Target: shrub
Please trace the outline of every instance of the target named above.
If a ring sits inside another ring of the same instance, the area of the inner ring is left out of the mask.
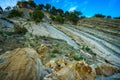
[[[23,13],[22,11],[16,10],[11,10],[11,11],[8,16],[9,18],[16,17],[22,17]]]
[[[59,50],[57,48],[53,50],[52,53],[59,53]]]
[[[83,49],[87,51],[88,51],[92,50],[87,46],[83,46]]]
[[[55,20],[55,16],[54,15],[50,15],[50,18],[54,21]]]
[[[51,7],[51,5],[50,4],[46,4],[46,6],[45,7],[48,12]]]
[[[67,19],[68,17],[68,20],[72,21],[75,25],[79,19],[80,15],[82,15],[82,12],[76,11],[73,12],[67,12],[65,13],[66,17]]]
[[[120,17],[114,17],[114,19],[120,19]]]
[[[62,16],[58,15],[57,15],[55,20],[59,22],[60,23],[64,23],[64,20]]]
[[[111,19],[111,16],[107,16],[108,19]]]
[[[73,56],[74,60],[81,61],[79,60],[83,60],[83,57],[78,55],[75,55]]]
[[[36,21],[34,22],[40,22],[44,16],[44,13],[42,11],[36,10],[32,13],[31,14],[31,15],[33,19],[34,20]]]
[[[15,26],[14,27],[14,31],[19,34],[24,34],[29,31],[24,27],[21,27],[17,25]]]
[[[57,56],[55,54],[51,54],[51,57],[54,58]]]
[[[101,14],[95,14],[94,17],[105,18],[105,15]]]

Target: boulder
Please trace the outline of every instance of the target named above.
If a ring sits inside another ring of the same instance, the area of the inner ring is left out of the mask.
[[[38,46],[36,50],[40,57],[43,64],[47,63],[50,59],[49,48],[48,49],[47,45],[40,45],[42,46]]]
[[[55,73],[56,74],[50,74],[49,73],[48,78],[54,78],[56,80],[95,80],[96,76],[96,74],[95,69],[94,69],[86,64],[84,61],[74,61],[70,62],[64,59],[60,59],[56,60],[52,60],[45,65],[47,67],[52,69]]]
[[[43,78],[43,66],[42,64],[39,56],[35,50],[30,48],[20,48],[16,49],[12,51],[7,52],[1,55],[0,56],[0,80],[42,80]]]
[[[94,69],[96,70],[96,74],[99,75],[106,76],[110,76],[114,74],[115,72],[116,74],[116,68],[113,66],[109,64],[100,64]]]

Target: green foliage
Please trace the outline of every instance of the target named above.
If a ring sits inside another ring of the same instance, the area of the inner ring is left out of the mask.
[[[83,46],[82,50],[83,49],[87,51],[90,51],[91,49],[87,46]]]
[[[50,15],[50,18],[54,21],[55,20],[55,16],[54,15]]]
[[[57,13],[57,9],[53,6],[51,10],[49,11],[54,15],[58,14]]]
[[[111,19],[111,16],[107,16],[108,19]]]
[[[57,56],[54,54],[49,55],[53,58],[55,58]]]
[[[55,20],[59,22],[60,23],[64,23],[64,18],[62,16],[58,15],[57,15]]]
[[[57,9],[57,14],[62,15],[63,15],[64,11],[61,9]]]
[[[114,17],[114,19],[120,19],[120,17]]]
[[[78,11],[70,12],[66,11],[64,15],[67,19],[71,21],[75,24],[76,24],[79,19],[80,15],[82,15],[82,13]]]
[[[105,18],[105,15],[101,14],[95,14],[94,17],[103,18]]]
[[[79,55],[75,55],[73,56],[74,60],[79,61],[85,59],[81,56]]]
[[[51,5],[50,4],[46,4],[46,6],[45,7],[47,11],[49,11],[51,7]]]
[[[28,6],[28,2],[26,1],[18,1],[17,4],[18,7],[21,8],[27,8]]]
[[[11,11],[8,16],[9,18],[16,17],[22,17],[23,13],[22,11],[16,10],[11,10]]]
[[[7,10],[9,11],[11,8],[12,7],[8,6],[4,9]]]
[[[34,1],[32,0],[28,0],[28,5],[29,3],[30,7],[36,7],[36,5]]]
[[[19,8],[31,8],[29,7],[33,8],[37,6],[36,5],[34,1],[33,0],[29,0],[27,1],[19,1],[17,2],[17,6],[19,6]]]
[[[3,11],[3,10],[1,6],[0,7],[0,15]]]
[[[31,12],[32,19],[35,20],[36,23],[40,22],[44,16],[44,13],[43,12],[39,10],[35,10],[32,14]]]
[[[36,8],[38,9],[36,10],[43,10],[44,6],[43,4],[39,4]]]
[[[24,27],[21,27],[17,25],[15,26],[14,27],[14,31],[19,34],[24,34],[29,31]]]
[[[59,53],[59,51],[56,47],[52,52],[53,53]]]
[[[86,18],[86,16],[81,16],[80,19],[82,19]]]

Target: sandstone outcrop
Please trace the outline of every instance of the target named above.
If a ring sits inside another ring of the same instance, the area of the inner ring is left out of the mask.
[[[35,50],[30,48],[20,48],[16,49],[12,51],[7,52],[4,54],[0,56],[0,80],[42,80],[43,78],[43,66],[41,62],[40,58]]]
[[[48,49],[47,45],[40,45],[42,46],[38,46],[36,50],[39,55],[42,62],[44,65],[49,59],[50,61],[49,47]]]
[[[101,64],[99,65],[95,68],[97,76],[98,75],[107,76],[111,76],[112,75],[116,72],[116,68],[113,66],[109,64]]]
[[[53,76],[53,74],[50,74],[49,77],[52,77],[50,76],[54,77],[55,80],[95,80],[96,76],[96,73],[94,69],[86,64],[84,61],[73,61],[69,63],[67,63],[67,61],[63,59],[59,59],[61,60],[57,60],[55,61],[53,60],[46,64],[47,67],[52,68],[55,73],[56,71],[56,76]]]

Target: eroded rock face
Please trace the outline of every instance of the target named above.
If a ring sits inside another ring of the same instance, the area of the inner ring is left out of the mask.
[[[40,59],[41,59],[43,64],[44,64],[50,59],[49,48],[45,45],[40,45],[42,46],[38,46],[36,50],[40,57]]]
[[[96,76],[96,74],[95,70],[91,68],[91,67],[84,63],[86,62],[82,61],[73,61],[67,64],[66,65],[66,61],[63,59],[55,61],[54,60],[49,62],[50,63],[46,64],[46,66],[52,68],[54,72],[55,71],[56,72],[56,76],[53,76],[53,74],[51,74],[47,77],[54,77],[55,80],[95,80]],[[62,64],[59,64],[60,63]]]
[[[34,50],[30,48],[20,48],[16,49],[12,51],[7,52],[4,54],[0,56],[0,80],[42,80],[43,78],[42,79],[43,75],[42,77],[43,70],[43,66],[39,57],[35,50]]]
[[[116,71],[116,68],[113,66],[109,64],[101,64],[99,65],[95,68],[97,76],[98,75],[109,76],[113,75]]]
[[[58,72],[57,73],[57,78],[56,76],[57,80],[95,80],[96,75],[95,70],[91,68],[91,67],[84,63],[86,62],[83,61],[74,61],[71,63],[66,67],[62,69]]]

